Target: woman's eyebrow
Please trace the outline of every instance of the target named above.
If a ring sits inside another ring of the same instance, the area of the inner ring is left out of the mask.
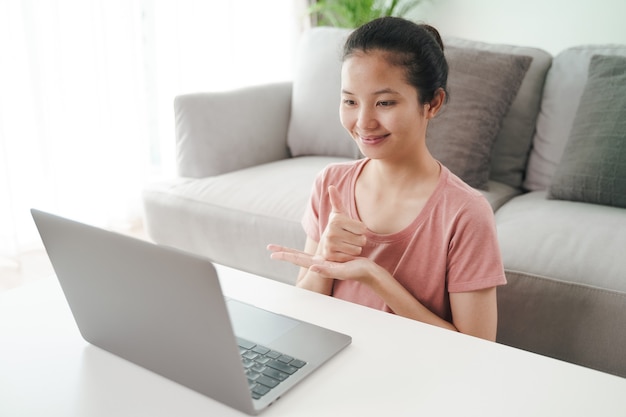
[[[376,95],[387,94],[399,95],[400,94],[396,91],[390,88],[385,88],[371,93],[371,95],[376,96]],[[355,94],[342,88],[341,93],[344,94],[349,95],[353,95]]]
[[[390,88],[385,88],[380,90],[379,90],[372,93],[372,95],[391,94],[396,95],[400,94],[398,92]]]

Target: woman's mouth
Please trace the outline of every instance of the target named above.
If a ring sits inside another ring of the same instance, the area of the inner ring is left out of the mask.
[[[358,135],[358,137],[361,142],[362,143],[366,145],[374,145],[378,144],[386,139],[389,135],[390,134],[385,134],[383,135],[370,135],[364,136]]]

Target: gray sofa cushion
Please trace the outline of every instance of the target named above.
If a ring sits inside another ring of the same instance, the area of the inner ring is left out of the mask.
[[[553,198],[609,205],[626,208],[626,57],[597,55],[591,58],[588,80],[580,101],[567,146],[551,183],[549,196]]]
[[[525,188],[532,191],[547,190],[560,161],[571,131],[582,93],[587,81],[590,60],[593,55],[611,55],[626,56],[626,45],[590,45],[570,48],[557,55],[553,60],[552,67],[546,79],[540,112],[537,120],[536,133],[533,139],[533,147],[529,158],[526,178],[524,182]]]
[[[560,280],[607,289],[626,292],[626,280],[623,275],[626,270],[626,256],[616,256],[616,248],[626,248],[626,235],[615,228],[626,223],[626,210],[619,208],[585,203],[547,199],[545,190],[517,196],[502,206],[496,213],[496,220],[500,245],[505,269],[541,276],[547,276]]]
[[[472,48],[501,53],[528,56],[532,57],[532,61],[516,97],[502,122],[502,126],[494,143],[491,158],[490,179],[517,188],[521,188],[530,151],[546,76],[552,62],[552,55],[542,49],[521,46],[486,43],[452,37],[444,38],[445,45],[466,48]]]
[[[450,99],[435,118],[430,121],[427,133],[427,145],[432,154],[453,172],[474,188],[487,189],[490,172],[490,160],[493,144],[500,129],[503,119],[516,95],[532,59],[525,56],[498,53],[476,49],[447,46],[445,53],[449,66],[448,88]]]

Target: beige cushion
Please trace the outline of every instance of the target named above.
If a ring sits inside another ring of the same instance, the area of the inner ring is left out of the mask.
[[[449,66],[448,87],[450,100],[430,123],[427,134],[427,145],[434,157],[440,161],[472,187],[483,189],[487,188],[490,172],[490,159],[493,144],[502,124],[503,119],[516,95],[532,59],[531,57],[491,52],[477,49],[449,46],[444,49]]]
[[[340,123],[339,112],[341,81],[341,62],[342,48],[350,31],[346,29],[319,27],[308,31],[303,34],[297,50],[294,75],[291,112],[287,138],[288,147],[293,156],[316,155],[355,158],[360,154],[356,144]]]
[[[549,197],[559,199],[609,205],[626,208],[626,57],[614,56],[594,55],[591,60],[588,80],[582,95],[571,133],[562,158],[551,183]]]

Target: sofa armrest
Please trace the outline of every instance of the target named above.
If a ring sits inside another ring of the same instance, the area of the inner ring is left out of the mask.
[[[178,175],[185,177],[199,178],[216,175],[287,158],[289,154],[287,143],[287,133],[290,114],[292,83],[287,82],[249,87],[227,92],[201,93],[177,96],[174,100],[177,161]]]

